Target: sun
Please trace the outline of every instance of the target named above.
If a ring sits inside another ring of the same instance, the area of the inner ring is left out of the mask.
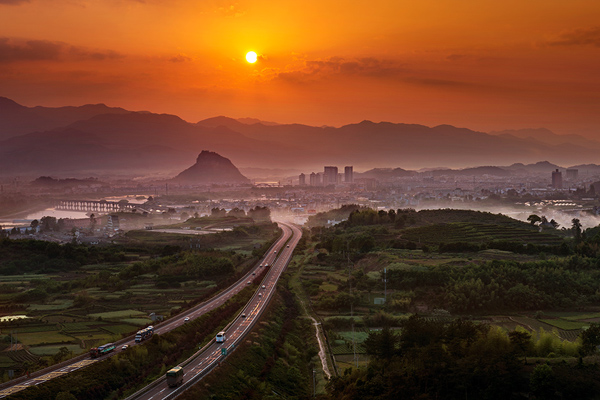
[[[251,51],[246,54],[246,58],[247,62],[251,63],[255,63],[257,61],[258,57],[256,52],[252,51]]]

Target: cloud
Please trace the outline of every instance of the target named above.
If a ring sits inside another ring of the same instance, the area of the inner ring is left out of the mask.
[[[384,78],[401,76],[409,72],[403,64],[396,61],[388,60],[384,60],[368,57],[349,60],[339,57],[332,57],[324,60],[305,60],[304,65],[300,68],[295,70],[280,72],[277,77],[290,82],[314,81],[333,76],[342,76]]]
[[[0,37],[0,63],[16,62],[23,61],[40,61],[49,60],[53,61],[72,60],[95,60],[99,61],[109,59],[123,58],[123,55],[111,50],[96,50],[74,46],[61,42],[55,42],[44,40],[23,40]]]
[[[585,45],[592,45],[596,47],[600,47],[600,27],[591,27],[593,28],[581,29],[577,29],[566,32],[559,35],[557,39],[547,42],[548,45],[555,46],[562,46]]]
[[[192,58],[183,54],[176,54],[178,55],[169,58],[168,60],[172,62],[177,63],[192,61]]]
[[[215,11],[216,12],[225,16],[230,17],[239,17],[245,15],[245,10],[243,10],[237,2],[232,3],[230,2],[225,2],[221,1],[217,7]]]
[[[0,0],[0,5],[17,5],[23,3],[27,3],[30,1],[28,0]]]

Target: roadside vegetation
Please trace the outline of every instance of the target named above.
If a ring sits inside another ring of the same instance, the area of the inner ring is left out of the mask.
[[[380,211],[350,205],[310,218],[304,246],[295,258],[294,291],[307,305],[307,309],[325,328],[330,359],[338,375],[330,381],[322,396],[334,398],[393,398],[396,393],[407,393],[406,397],[435,398],[557,398],[567,395],[581,376],[580,398],[593,398],[599,376],[595,346],[599,344],[600,298],[597,291],[600,260],[600,236],[597,228],[582,231],[578,220],[574,218],[572,226],[560,229],[549,222],[541,226],[542,217],[525,223],[502,215],[464,210],[425,210],[417,212],[411,209]],[[378,350],[374,344],[381,340],[385,341]],[[325,226],[331,220],[340,222],[333,226]]]
[[[70,244],[61,245],[42,241],[1,239],[0,244],[0,312],[7,317],[0,322],[0,376],[3,381],[8,380],[8,370],[15,370],[17,375],[36,370],[86,352],[92,347],[115,341],[132,334],[141,328],[174,315],[212,296],[238,279],[267,249],[279,235],[278,227],[270,222],[235,228],[229,231],[196,237],[150,232],[151,240],[145,240],[146,231],[130,232],[117,245],[93,246]]]

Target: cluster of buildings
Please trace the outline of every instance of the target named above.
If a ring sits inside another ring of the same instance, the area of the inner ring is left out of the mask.
[[[323,173],[318,173],[312,172],[309,176],[309,186],[328,186],[332,185],[335,186],[341,184],[349,184],[354,183],[353,166],[345,166],[343,174],[338,172],[338,166],[325,166]],[[306,175],[302,172],[299,176],[299,186],[306,186]]]
[[[563,181],[562,172],[558,169],[552,172],[552,188],[557,189],[563,189]],[[578,169],[566,169],[566,179],[570,182],[574,182],[578,177]]]

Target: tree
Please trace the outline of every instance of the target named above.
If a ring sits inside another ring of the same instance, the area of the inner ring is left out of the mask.
[[[541,364],[536,366],[531,374],[530,379],[530,385],[531,391],[535,394],[536,398],[545,399],[552,398],[554,393],[553,380],[554,382],[553,372],[551,367],[547,364]]]
[[[595,353],[600,345],[600,324],[596,323],[591,323],[588,329],[585,330],[580,333],[581,343],[580,353],[583,355],[589,355]]]
[[[510,342],[513,348],[513,352],[518,355],[526,356],[527,352],[531,349],[532,345],[531,340],[531,335],[529,332],[521,330],[516,330],[508,333],[508,337],[509,335]]]
[[[38,226],[39,225],[39,221],[36,219],[32,220],[30,226],[35,230]]]
[[[41,230],[44,231],[54,231],[59,229],[58,225],[57,220],[55,217],[49,216],[45,216],[40,219]]]
[[[531,214],[527,219],[529,221],[531,225],[535,225],[543,220],[539,217],[539,216],[535,214]]]
[[[368,354],[380,359],[389,360],[398,352],[399,337],[391,331],[389,327],[385,326],[380,332],[371,332],[368,337],[364,342],[365,349]]]
[[[560,226],[559,222],[558,224],[554,219],[551,219],[550,224],[556,229]]]
[[[572,218],[572,231],[576,242],[580,242],[582,238],[582,226],[580,221],[578,218],[574,218],[573,220]]]

